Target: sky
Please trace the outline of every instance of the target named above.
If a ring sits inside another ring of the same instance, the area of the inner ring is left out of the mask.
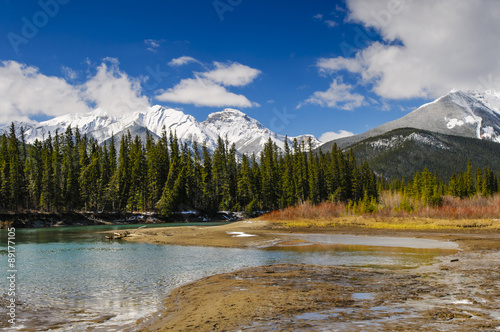
[[[279,134],[292,136],[312,134],[324,141],[359,133],[403,116],[419,106],[455,89],[488,91],[500,89],[500,3],[496,0],[349,0],[342,1],[246,0],[131,1],[91,0],[0,0],[0,124],[15,121],[43,121],[63,114],[89,112],[98,107],[112,114],[137,111],[156,104],[181,110],[202,122],[211,113],[227,108],[239,109]]]

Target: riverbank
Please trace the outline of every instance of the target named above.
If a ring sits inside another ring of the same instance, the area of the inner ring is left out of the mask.
[[[166,218],[157,213],[113,212],[90,212],[86,211],[56,212],[26,211],[22,212],[0,212],[0,228],[6,228],[10,227],[21,228],[38,228],[57,227],[80,226],[115,225],[140,224],[179,223],[217,222],[224,221],[222,222],[241,220],[241,215],[237,213],[225,212],[221,212],[211,217],[200,215],[194,212],[180,212],[172,214],[170,217]]]
[[[344,234],[420,238],[457,242],[462,250],[447,256],[441,256],[439,263],[414,269],[404,269],[396,267],[363,268],[309,265],[276,265],[252,268],[202,279],[174,290],[164,302],[165,309],[157,318],[138,322],[141,331],[237,331],[299,330],[303,329],[322,330],[441,330],[469,331],[474,330],[493,330],[500,327],[500,271],[499,232],[469,228],[445,230],[371,229],[360,227],[290,227],[260,220],[251,220],[214,227],[186,227],[141,230],[124,239],[128,241],[184,245],[233,247],[264,247],[281,242],[304,245],[306,241],[298,234]]]
[[[471,250],[500,250],[500,230],[478,227],[432,228],[424,229],[402,228],[379,228],[365,227],[361,224],[356,222],[344,223],[339,222],[335,225],[327,226],[320,225],[312,227],[309,225],[305,227],[293,226],[284,223],[270,222],[264,220],[254,219],[250,220],[240,221],[216,227],[178,227],[141,229],[140,231],[133,231],[124,240],[134,242],[143,242],[159,244],[203,246],[243,248],[258,248],[267,247],[283,241],[296,241],[303,242],[303,240],[293,237],[293,234],[315,233],[322,234],[347,234],[365,236],[377,236],[400,237],[421,238],[445,241],[450,241],[458,243],[462,249]]]
[[[500,276],[499,253],[462,253],[444,258],[442,263],[413,270],[396,270],[307,265],[277,265],[246,269],[232,273],[209,277],[179,288],[170,294],[164,303],[166,309],[153,321],[141,326],[140,331],[262,331],[331,330],[354,331],[362,330],[375,331],[432,331],[436,330],[463,331],[496,330],[500,325],[500,294],[497,281]]]

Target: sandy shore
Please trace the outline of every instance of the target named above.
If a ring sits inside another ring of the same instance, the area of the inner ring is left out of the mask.
[[[462,250],[450,256],[442,256],[440,263],[415,269],[383,269],[281,264],[247,269],[232,273],[208,277],[174,290],[165,300],[165,310],[156,318],[138,322],[140,331],[265,331],[340,330],[344,331],[427,330],[473,331],[478,330],[500,330],[500,235],[496,233],[472,231],[454,232],[436,232],[394,231],[355,229],[303,229],[294,231],[280,228],[276,229],[262,221],[249,221],[214,227],[185,227],[139,230],[124,240],[165,244],[231,247],[262,247],[285,241],[303,241],[293,233],[319,233],[398,236],[434,239],[457,242]]]

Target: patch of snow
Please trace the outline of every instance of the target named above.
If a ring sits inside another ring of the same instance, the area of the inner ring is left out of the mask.
[[[448,129],[452,129],[457,126],[462,126],[464,125],[464,121],[456,119],[452,119],[448,121],[447,125],[446,125]]]
[[[469,300],[465,299],[462,300],[457,300],[450,302],[453,304],[472,304],[474,303]]]
[[[391,149],[400,146],[405,142],[409,140],[419,142],[426,145],[435,147],[446,150],[451,149],[445,145],[437,140],[430,136],[424,135],[417,133],[413,133],[405,137],[401,135],[394,136],[389,139],[382,139],[369,143],[370,146],[375,149],[384,149],[382,148]]]
[[[398,146],[404,142],[402,134],[397,136],[394,136],[389,139],[380,139],[376,141],[372,142],[369,143],[372,148],[376,149],[389,148],[393,148],[397,146]]]
[[[466,117],[465,118],[465,122],[469,124],[474,124],[478,122],[479,121],[472,116],[468,116]]]
[[[258,235],[249,234],[242,232],[226,232],[227,234],[232,235],[234,235],[231,237],[253,237]]]
[[[482,138],[485,138],[492,139],[496,134],[493,128],[494,127],[488,126],[482,128],[483,130]]]

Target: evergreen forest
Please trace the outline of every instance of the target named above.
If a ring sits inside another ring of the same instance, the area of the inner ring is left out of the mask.
[[[31,210],[53,212],[83,211],[157,212],[167,217],[176,212],[193,211],[209,216],[221,211],[243,211],[250,215],[260,212],[277,210],[305,202],[313,204],[328,201],[350,204],[374,204],[382,190],[390,189],[402,192],[409,197],[416,197],[425,201],[430,205],[439,205],[444,194],[464,198],[479,194],[485,196],[495,194],[499,189],[498,176],[489,168],[473,170],[470,161],[466,172],[455,174],[447,181],[443,181],[426,169],[416,173],[412,181],[388,180],[376,176],[367,162],[357,162],[352,151],[341,151],[335,144],[329,152],[313,152],[311,145],[294,141],[290,146],[286,139],[283,151],[269,139],[260,155],[239,155],[235,147],[220,137],[214,152],[196,142],[191,146],[181,142],[174,133],[164,131],[158,141],[148,134],[144,142],[139,136],[124,135],[119,141],[113,137],[108,143],[100,144],[94,139],[80,134],[78,128],[68,127],[65,133],[48,133],[43,141],[36,140],[33,144],[25,144],[23,128],[16,129],[13,123],[9,132],[0,136],[0,210],[7,211]]]

